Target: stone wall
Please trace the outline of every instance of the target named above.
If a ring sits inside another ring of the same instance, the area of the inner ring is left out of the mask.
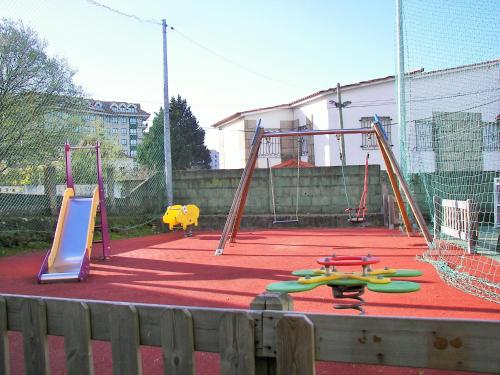
[[[176,204],[184,204],[193,203],[200,207],[202,214],[224,214],[228,212],[243,170],[202,170],[200,171],[175,171],[174,176],[174,195]],[[346,197],[342,175],[342,169],[338,167],[318,167],[314,168],[301,168],[299,179],[299,214],[343,214],[348,205]],[[294,214],[297,194],[297,170],[294,168],[272,169],[276,210],[278,215]],[[257,169],[254,174],[249,193],[245,213],[250,215],[269,214],[273,212],[269,170],[264,169]],[[347,166],[345,170],[347,189],[351,208],[358,205],[363,188],[364,166]],[[380,168],[374,165],[369,167],[369,183],[367,205],[370,212],[380,212],[382,206]]]

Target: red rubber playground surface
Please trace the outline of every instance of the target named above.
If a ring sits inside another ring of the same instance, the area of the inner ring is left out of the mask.
[[[332,254],[357,256],[369,253],[380,258],[381,262],[373,267],[410,268],[423,270],[424,276],[414,279],[421,284],[421,291],[407,294],[382,294],[367,291],[365,295],[367,315],[480,319],[500,319],[500,309],[498,305],[467,294],[445,284],[438,276],[433,267],[416,259],[425,249],[423,237],[405,237],[400,232],[377,228],[350,228],[346,229],[293,229],[242,231],[235,246],[227,246],[223,256],[213,256],[220,234],[215,232],[202,232],[185,239],[180,232],[112,242],[112,259],[92,262],[90,275],[86,282],[38,285],[35,278],[44,257],[44,252],[35,252],[0,258],[0,292],[4,293],[164,304],[247,309],[251,301],[268,283],[294,279],[290,274],[292,270],[317,267],[314,259]],[[456,374],[454,372],[339,363],[317,363],[317,374]],[[330,288],[320,287],[311,291],[293,295],[296,311],[338,314],[358,314],[352,310],[333,310]],[[109,343],[94,342],[95,374],[111,374],[111,352]],[[49,341],[51,366],[54,374],[65,374],[63,338],[51,337]],[[143,374],[160,374],[162,359],[160,349],[147,347],[142,349]],[[197,370],[199,374],[218,374],[218,355],[197,352]],[[13,374],[22,373],[22,343],[19,333],[10,333],[10,339]],[[346,267],[347,271],[360,267]]]

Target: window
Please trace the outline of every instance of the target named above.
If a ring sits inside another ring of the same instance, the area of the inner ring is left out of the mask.
[[[433,122],[429,120],[415,120],[415,137],[416,135],[415,150],[418,151],[430,151],[434,150],[433,126]]]
[[[259,149],[259,157],[279,157],[281,153],[280,141],[281,139],[277,137],[272,137],[274,138],[263,138]]]
[[[137,155],[137,151],[135,150],[131,150],[130,152],[130,156],[132,157],[136,157]]]
[[[102,109],[102,103],[98,102],[97,101],[94,105],[95,108],[98,109]]]
[[[125,117],[123,117],[119,120],[121,120],[121,124],[127,124],[127,118]]]
[[[127,135],[127,128],[121,128],[121,134],[123,135]]]
[[[107,129],[107,134],[110,135],[111,135],[111,129]]]
[[[137,140],[135,139],[131,139],[130,141],[130,145],[132,146],[136,146],[137,144]]]
[[[112,117],[112,123],[118,123],[118,117]]]
[[[483,122],[483,147],[485,151],[500,151],[500,120],[493,122]]]
[[[125,139],[121,139],[121,144],[122,146],[126,146],[127,144],[127,140]]]
[[[112,134],[116,134],[114,135],[118,134],[118,128],[113,128],[112,130]]]
[[[135,136],[137,135],[137,129],[133,128],[131,128],[130,131],[130,135]]]
[[[378,149],[377,141],[375,135],[371,134],[362,134],[362,143],[361,147],[364,149]],[[379,117],[382,128],[387,136],[387,140],[390,145],[392,145],[391,140],[391,123],[392,119],[389,117]],[[371,124],[374,117],[362,117],[360,120],[361,128],[371,128]]]
[[[137,125],[137,118],[133,117],[132,116],[129,120],[129,124],[132,125]]]

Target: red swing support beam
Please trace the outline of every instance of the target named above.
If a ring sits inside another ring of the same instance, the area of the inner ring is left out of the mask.
[[[398,182],[401,187],[412,212],[429,247],[432,242],[432,237],[426,225],[420,210],[417,205],[402,174],[393,152],[388,144],[381,124],[376,114],[371,128],[345,129],[310,130],[278,132],[269,132],[260,126],[261,121],[259,120],[251,146],[248,160],[244,169],[229,212],[226,221],[215,255],[222,255],[228,239],[233,243],[236,241],[236,237],[239,230],[248,193],[253,173],[255,169],[258,156],[258,151],[263,138],[275,138],[324,135],[375,134],[389,177],[399,208],[400,209],[408,236],[412,235],[413,231],[403,199],[399,189]]]

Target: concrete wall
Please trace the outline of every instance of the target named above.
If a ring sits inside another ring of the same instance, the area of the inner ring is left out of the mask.
[[[243,170],[204,170],[202,171],[190,171],[174,172],[174,195],[176,204],[183,204],[194,203],[200,207],[202,214],[224,214],[228,212]],[[346,200],[342,177],[341,167],[323,167],[321,168],[305,168],[300,170],[299,201],[299,214],[342,214],[348,206]],[[293,168],[272,170],[275,189],[275,198],[277,214],[295,214],[297,170]],[[250,189],[245,214],[272,214],[272,196],[270,192],[269,171],[265,169],[260,169],[255,171]],[[364,166],[350,166],[345,169],[347,188],[351,207],[357,207],[362,192],[364,173]],[[379,166],[371,166],[369,170],[369,194],[367,203],[370,212],[380,212],[382,205],[380,171]]]

